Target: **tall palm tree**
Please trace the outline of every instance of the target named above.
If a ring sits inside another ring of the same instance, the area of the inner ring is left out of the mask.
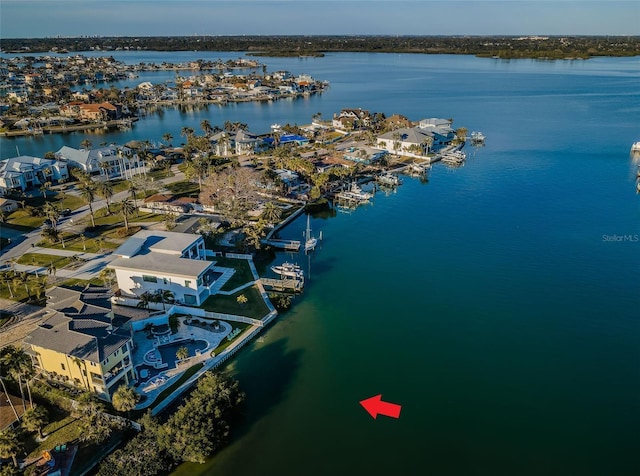
[[[139,297],[138,295],[139,301],[136,306],[136,307],[144,309],[149,309],[149,304],[154,301],[154,299],[152,295],[148,292],[143,292]]]
[[[92,146],[92,142],[88,139],[84,139],[80,144],[83,149],[87,150],[91,148]]]
[[[57,222],[60,217],[60,213],[56,205],[50,202],[45,202],[43,209],[45,215],[51,222],[51,228],[57,231]]]
[[[95,223],[94,212],[92,207],[92,203],[95,199],[95,187],[93,183],[84,183],[79,186],[80,192],[80,196],[88,203],[89,207],[92,224],[93,228],[95,228]]]
[[[131,196],[133,200],[134,207],[137,209],[137,203],[136,198],[137,200],[136,194],[138,190],[138,188],[135,182],[131,181],[129,181],[128,189],[127,189]]]
[[[111,168],[108,163],[104,162],[101,162],[99,166],[100,168],[103,172],[105,176],[107,182],[110,181],[110,172]]]
[[[172,134],[168,133],[165,133],[162,137],[163,141],[166,142],[169,147],[171,146],[171,143],[173,138]]]
[[[37,432],[40,439],[43,439],[42,429],[49,421],[47,409],[41,405],[39,405],[26,411],[23,416],[22,421],[22,425],[27,431],[32,432]]]
[[[20,439],[16,431],[10,428],[0,433],[0,458],[6,458],[11,457],[13,461],[14,466],[18,468],[17,455],[22,449],[22,444]]]
[[[15,296],[14,296],[11,284],[13,278],[9,276],[8,272],[4,273],[2,273],[1,278],[2,282],[6,285],[9,291],[11,299],[14,299]]]
[[[167,309],[165,307],[165,303],[169,303],[170,304],[174,302],[175,298],[174,299],[174,294],[172,291],[168,290],[164,289],[166,290],[161,290],[157,293],[157,297],[162,304],[163,310]]]
[[[83,361],[79,358],[74,356],[71,360],[75,363],[78,368],[81,375],[83,384],[84,384],[85,388],[89,389],[90,388],[87,375],[85,375],[86,371],[86,368],[84,373],[82,368],[83,366]]]
[[[212,127],[210,121],[206,119],[203,119],[200,124],[200,126],[206,136],[208,136],[211,132],[212,131]]]
[[[119,203],[118,208],[119,213],[123,216],[124,221],[125,225],[125,230],[129,232],[128,217],[134,213],[136,209],[131,201],[125,198]]]
[[[97,182],[97,192],[106,200],[107,208],[107,212],[110,216],[111,213],[110,206],[110,199],[113,197],[114,193],[113,185],[108,181],[103,182]]]
[[[186,138],[190,137],[194,132],[194,129],[191,128],[186,126],[181,127],[181,131],[180,135]]]

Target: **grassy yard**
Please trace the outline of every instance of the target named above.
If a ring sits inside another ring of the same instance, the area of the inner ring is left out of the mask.
[[[149,181],[153,181],[162,179],[174,176],[173,172],[165,170],[166,169],[161,169],[150,172],[147,173],[147,178]]]
[[[119,213],[115,212],[115,206],[111,205],[112,213],[109,215],[105,206],[99,209],[94,212],[95,226],[119,224],[124,226],[124,221],[122,215]],[[137,216],[135,213],[128,218],[129,223],[141,221],[146,222],[156,222],[164,220],[164,216],[151,213],[139,213]],[[91,218],[88,216],[84,219],[87,224],[91,224]]]
[[[196,196],[196,198],[200,191],[198,183],[193,183],[189,181],[183,181],[181,182],[177,182],[165,185],[165,189],[166,188],[174,195],[178,197],[189,196]]]
[[[39,289],[43,292],[46,286],[47,276],[42,273],[39,278],[33,274],[27,274],[26,284],[16,277],[16,279],[9,282],[0,281],[0,298],[9,299],[14,301],[25,302],[28,300],[30,294],[32,299],[32,303],[39,304],[36,302],[37,294],[36,289]],[[27,287],[29,290],[29,295],[27,292]],[[9,276],[11,275],[9,270]]]
[[[104,282],[100,279],[95,277],[90,280],[85,280],[76,278],[72,278],[64,281],[58,286],[75,287],[80,287],[84,288],[86,285],[91,284],[98,286],[104,286]]]
[[[211,260],[216,261],[215,266],[231,268],[235,269],[236,271],[230,279],[225,284],[222,288],[223,291],[229,291],[249,282],[255,281],[247,260],[243,259],[225,258],[215,257]]]
[[[63,444],[68,444],[81,436],[83,432],[81,426],[81,420],[69,415],[58,417],[59,419],[51,422],[44,428],[43,433],[47,437],[45,441],[38,443],[34,439],[30,438],[27,440],[27,444],[25,448],[28,454],[28,458],[36,458],[41,456],[43,451],[51,449]],[[57,418],[54,413],[53,418]]]
[[[260,293],[256,285],[254,285],[232,295],[217,295],[211,296],[205,301],[201,307],[208,311],[248,317],[255,319],[262,319],[270,312]],[[243,304],[237,303],[237,296],[244,295],[248,301]]]
[[[230,341],[225,338],[221,341],[219,345],[212,351],[215,355],[219,355],[223,351],[241,336],[244,331],[251,326],[251,324],[223,321],[229,323],[233,329],[238,328],[242,330]]]
[[[36,197],[25,199],[25,205],[36,207],[42,207],[46,201],[55,204],[60,211],[67,208],[74,210],[84,205],[84,200],[79,197],[67,194],[60,193],[55,195],[51,194],[45,199],[42,197]],[[40,227],[44,221],[46,217],[42,216],[32,216],[28,209],[20,208],[9,215],[7,219],[7,224],[19,229],[31,229]]]
[[[120,244],[104,239],[100,242],[97,237],[95,238],[85,238],[84,245],[82,239],[79,234],[64,232],[63,236],[65,245],[63,248],[61,241],[53,244],[52,244],[44,240],[38,243],[38,246],[47,248],[60,249],[64,249],[70,251],[74,251],[96,253],[105,252],[117,248]]]
[[[52,264],[58,269],[60,269],[66,266],[72,261],[70,257],[39,253],[26,253],[17,260],[18,264],[34,266],[42,266],[46,267]]]

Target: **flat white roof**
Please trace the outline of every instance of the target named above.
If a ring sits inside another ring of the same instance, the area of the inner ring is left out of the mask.
[[[119,258],[109,263],[108,267],[116,269],[126,269],[143,273],[147,273],[159,276],[175,276],[189,278],[197,278],[209,268],[213,266],[215,262],[178,257],[165,254],[153,253],[149,253],[128,258]]]
[[[142,230],[130,238],[117,249],[113,253],[118,256],[130,258],[140,253],[149,251],[154,252],[159,252],[166,256],[166,254],[180,254],[185,250],[201,239],[200,235],[164,231],[146,230]]]

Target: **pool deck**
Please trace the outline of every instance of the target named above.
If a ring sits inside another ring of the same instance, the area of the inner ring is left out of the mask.
[[[144,403],[148,406],[167,385],[173,381],[188,368],[194,364],[210,357],[210,352],[214,349],[231,333],[233,328],[232,324],[221,321],[220,323],[224,328],[224,332],[215,332],[196,326],[188,326],[183,323],[182,318],[177,333],[171,335],[171,342],[184,339],[204,340],[208,343],[208,347],[204,350],[200,356],[197,355],[187,360],[175,367],[166,369],[157,369],[157,374],[152,372],[152,376],[149,380],[159,376],[164,377],[164,383],[157,385],[150,384],[149,381],[143,383],[136,389],[138,393],[147,397]],[[137,346],[133,354],[133,360],[137,366],[145,364],[144,357],[147,352],[155,349],[158,342],[158,338],[148,339],[146,331],[138,331],[134,333],[134,340]]]

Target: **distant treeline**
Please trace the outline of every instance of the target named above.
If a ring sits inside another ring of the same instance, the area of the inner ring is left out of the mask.
[[[547,58],[551,59],[574,58],[588,58],[594,56],[640,56],[640,36],[612,36],[492,37],[476,36],[462,37],[412,36],[188,36],[184,37],[113,37],[0,39],[0,48],[5,52],[30,53],[67,50],[68,52],[98,50],[134,49],[165,51],[242,51],[265,56],[318,56],[330,52],[383,52],[437,54],[468,54],[486,57],[515,58]]]

